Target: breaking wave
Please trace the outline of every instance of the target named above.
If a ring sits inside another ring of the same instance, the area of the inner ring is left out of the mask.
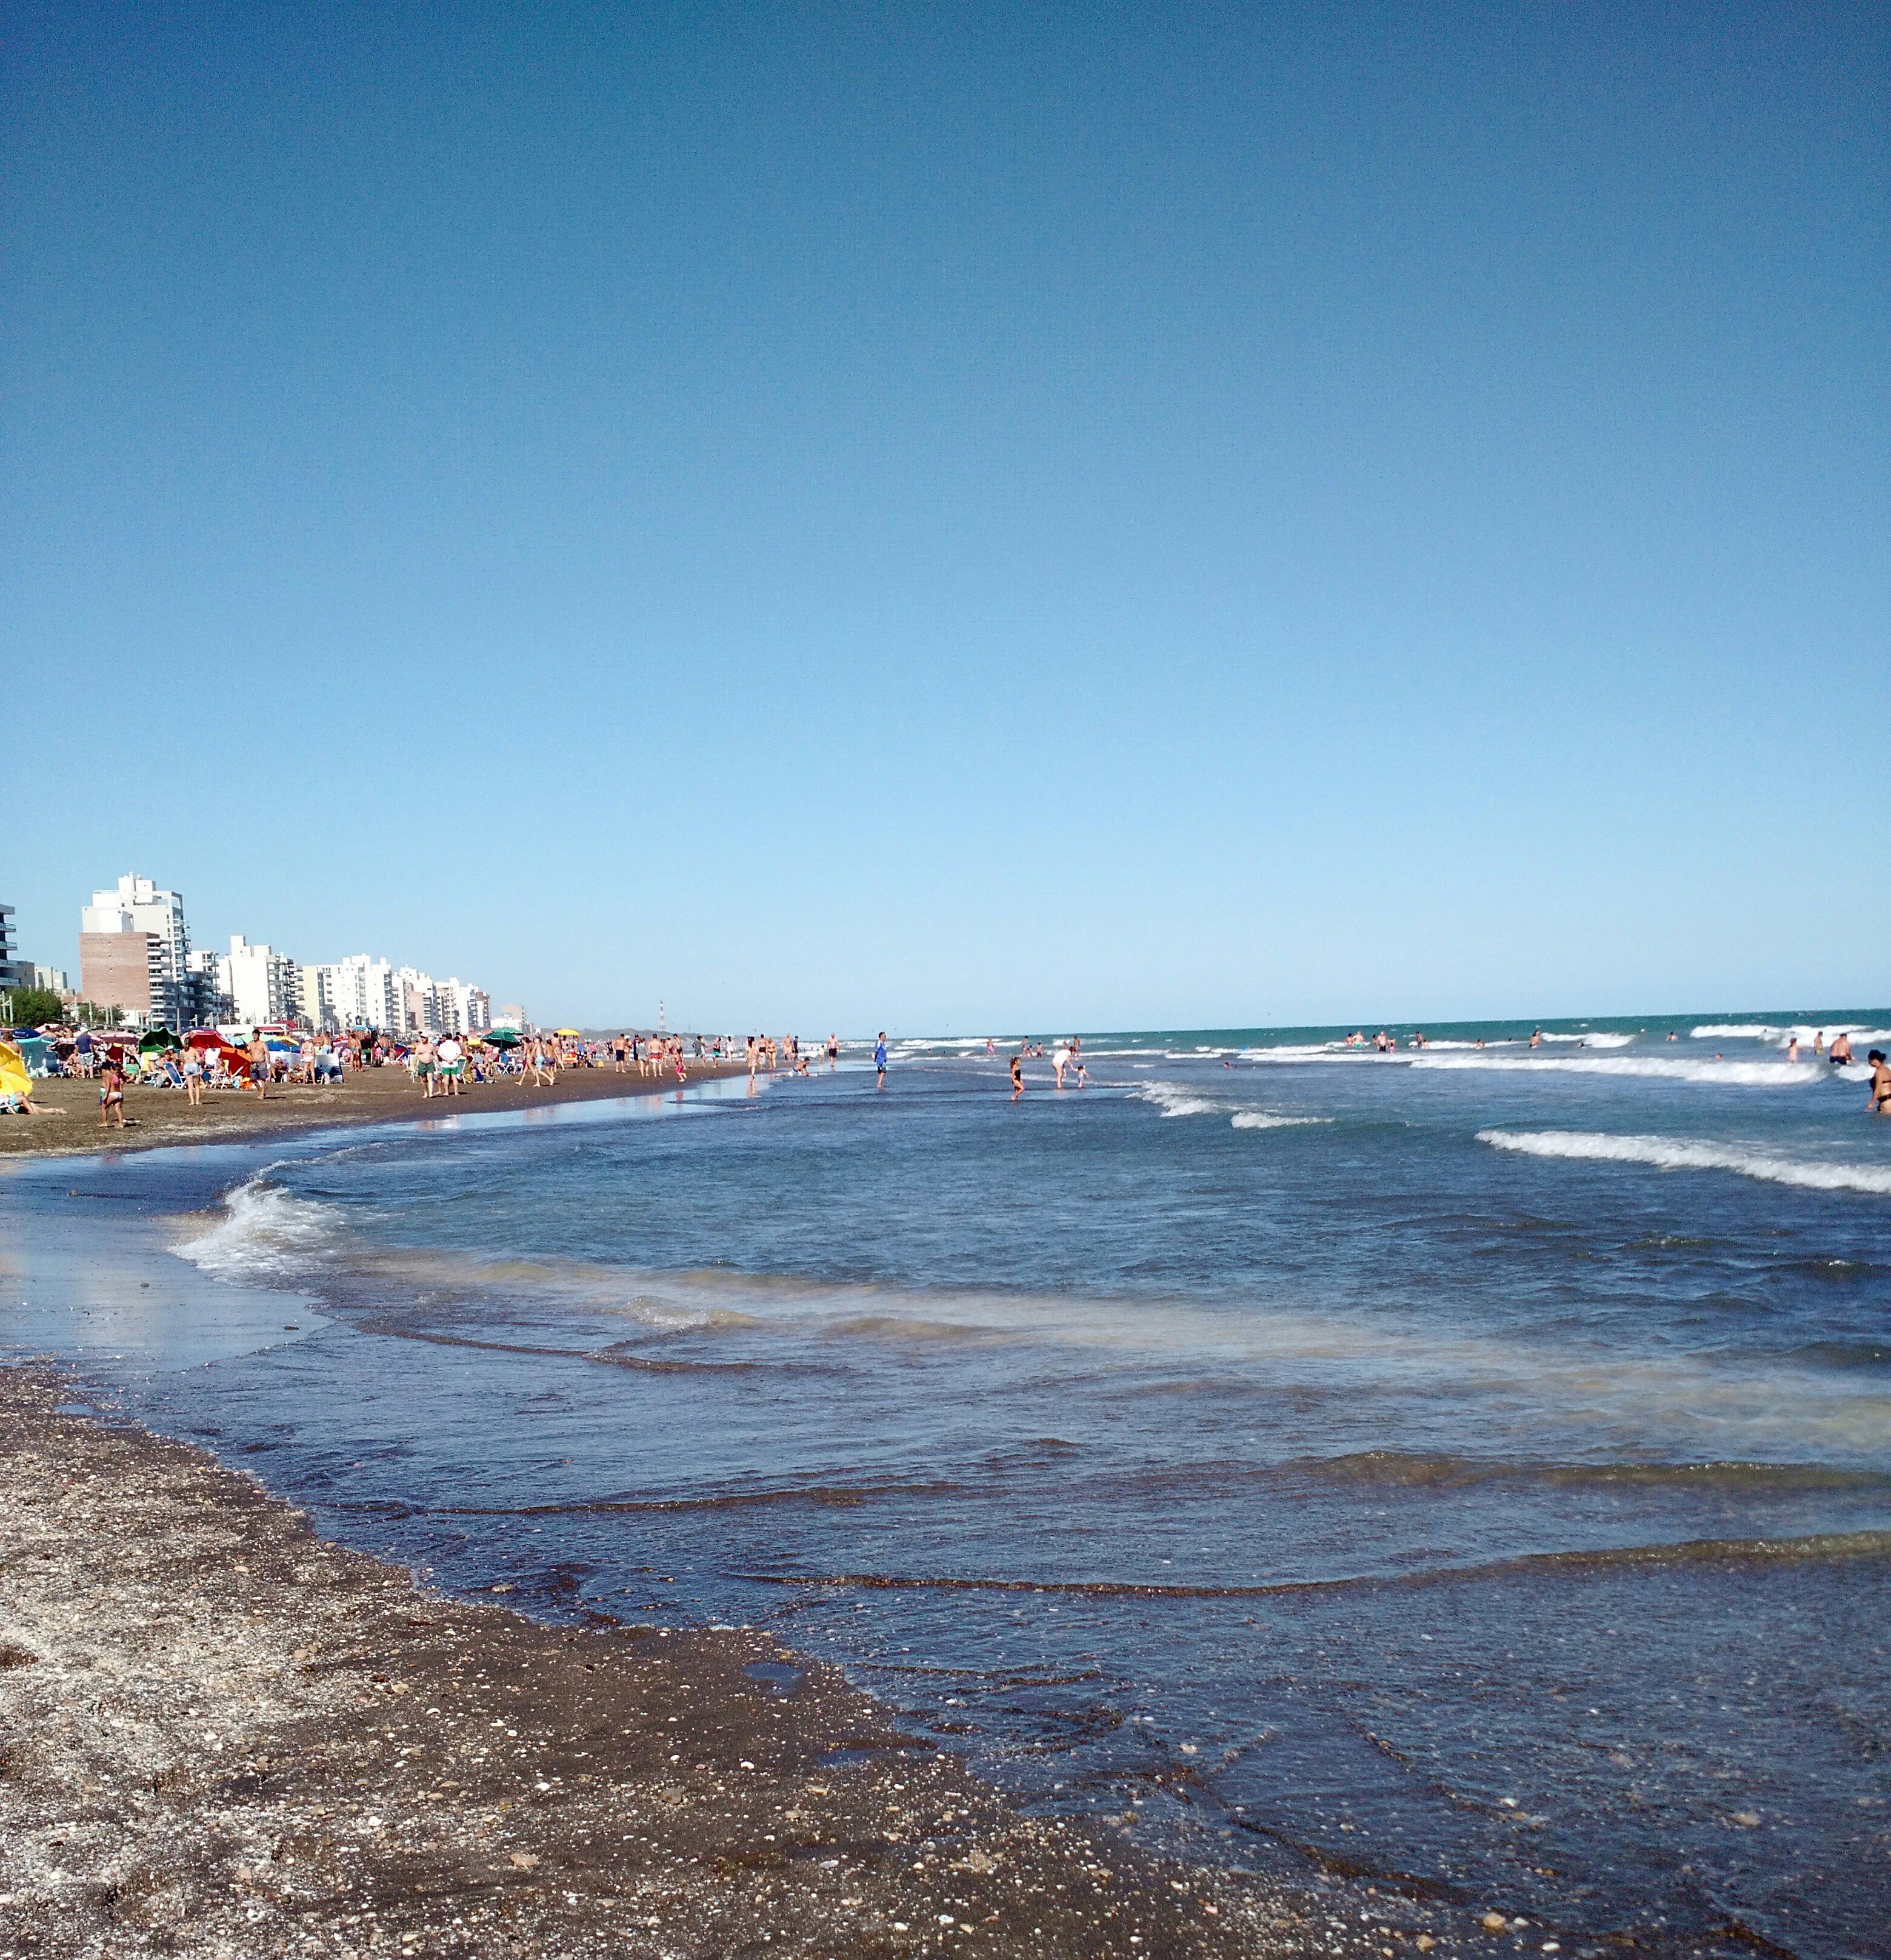
[[[1234,1129],[1257,1131],[1320,1125],[1334,1120],[1328,1117],[1291,1115],[1262,1110],[1242,1109],[1230,1110],[1227,1105],[1176,1083],[1157,1081],[1141,1085],[1132,1092],[1133,1097],[1154,1104],[1165,1118],[1227,1115]]]
[[[1616,1135],[1581,1131],[1515,1131],[1489,1129],[1478,1131],[1478,1140],[1497,1148],[1543,1157],[1637,1163],[1665,1169],[1716,1169],[1799,1188],[1891,1196],[1891,1165],[1810,1162],[1717,1144],[1647,1135]]]
[[[1177,1083],[1157,1081],[1138,1086],[1132,1093],[1135,1098],[1154,1104],[1165,1118],[1220,1114],[1222,1106]]]
[[[1413,1068],[1439,1070],[1480,1070],[1549,1074],[1581,1074],[1678,1080],[1715,1086],[1803,1087],[1845,1072],[1803,1062],[1747,1061],[1732,1062],[1653,1057],[1523,1057],[1421,1054],[1412,1058]]]
[[[1827,1041],[1842,1032],[1858,1043],[1877,1042],[1891,1037],[1891,1029],[1871,1029],[1861,1023],[1711,1023],[1697,1025],[1691,1029],[1692,1038],[1702,1040],[1748,1039],[1781,1043],[1796,1036],[1803,1045],[1809,1045],[1816,1035],[1823,1033]]]
[[[212,1277],[234,1283],[266,1284],[300,1275],[339,1244],[340,1214],[334,1208],[299,1197],[268,1181],[266,1172],[234,1188],[224,1197],[220,1213],[211,1214],[170,1249]]]

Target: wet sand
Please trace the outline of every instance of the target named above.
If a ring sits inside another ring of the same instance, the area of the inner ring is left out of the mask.
[[[1022,1816],[926,1737],[900,1732],[883,1706],[758,1631],[543,1627],[493,1604],[444,1599],[404,1571],[317,1538],[304,1516],[201,1452],[75,1407],[73,1382],[49,1368],[0,1368],[0,1951],[8,1954],[737,1955],[1271,1955],[1536,1952],[1541,1931],[1485,1929],[1478,1908],[1396,1897],[1339,1879],[1296,1881],[1159,1863],[1106,1825]]]
[[[0,1116],[0,1156],[151,1148],[195,1142],[245,1142],[304,1129],[534,1108],[563,1103],[673,1093],[678,1087],[673,1075],[652,1079],[606,1068],[560,1071],[556,1086],[533,1087],[517,1080],[468,1087],[460,1096],[425,1098],[402,1067],[352,1071],[340,1083],[317,1087],[274,1084],[265,1099],[236,1089],[206,1090],[204,1102],[193,1109],[182,1090],[133,1087],[127,1090],[125,1130],[100,1126],[97,1082],[56,1078],[34,1083],[33,1099],[43,1112],[39,1115]],[[705,1062],[689,1064],[688,1080],[692,1083],[743,1074],[746,1064]]]

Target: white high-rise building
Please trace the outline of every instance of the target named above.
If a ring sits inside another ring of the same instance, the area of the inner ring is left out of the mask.
[[[122,1005],[157,1024],[178,1029],[191,1024],[194,1002],[188,964],[189,943],[181,896],[136,873],[121,877],[115,889],[97,891],[81,912],[81,986],[90,998],[94,993],[85,977],[88,953],[103,979],[96,994],[101,1002]],[[125,935],[144,936],[145,1001],[132,998],[138,990],[129,984],[110,941]]]
[[[251,945],[240,935],[232,935],[229,953],[218,960],[217,975],[219,991],[230,998],[233,1022],[252,1027],[268,1023],[287,1023],[294,1019],[298,1004],[298,968],[293,959],[265,945]]]
[[[303,965],[298,969],[298,1010],[314,1032],[320,1033],[333,1029],[339,1025],[326,977],[329,969],[317,965]]]
[[[387,960],[358,953],[320,968],[325,1004],[339,1029],[371,1029],[390,1032],[400,1031],[394,972]]]
[[[444,988],[452,998],[456,1033],[469,1035],[489,1032],[493,1026],[490,998],[485,991],[453,978],[444,983]]]
[[[429,1034],[437,1036],[458,1030],[454,1022],[454,1005],[451,996],[425,972],[409,967],[397,969],[395,977],[401,1017],[397,1030],[403,1035]]]
[[[193,950],[186,955],[186,969],[190,981],[193,998],[192,1021],[196,1025],[212,1026],[232,1021],[234,1006],[221,983],[221,969],[226,957],[208,950]]]

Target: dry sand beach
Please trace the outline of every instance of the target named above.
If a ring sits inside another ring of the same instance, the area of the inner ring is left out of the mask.
[[[562,1071],[555,1085],[533,1087],[521,1078],[470,1086],[460,1097],[425,1099],[403,1068],[389,1067],[352,1071],[338,1084],[314,1087],[275,1084],[265,1100],[237,1089],[208,1090],[202,1104],[193,1108],[182,1091],[132,1086],[126,1092],[126,1128],[102,1129],[98,1121],[98,1084],[81,1080],[50,1079],[35,1083],[33,1097],[41,1114],[0,1118],[0,1156],[154,1148],[180,1144],[246,1142],[294,1131],[517,1110],[568,1103],[672,1093],[679,1087],[673,1078],[641,1077],[604,1068]],[[692,1083],[741,1074],[742,1064],[702,1062],[689,1065]]]
[[[159,1439],[72,1403],[74,1385],[50,1369],[0,1370],[0,1950],[9,1955],[1236,1955],[1536,1950],[1528,1928],[1488,1931],[1473,1914],[1331,1879],[1294,1885],[1154,1862],[1103,1825],[1022,1816],[928,1740],[901,1732],[875,1701],[753,1631],[545,1628],[494,1604],[444,1599],[405,1572],[317,1539],[304,1516],[193,1447]]]

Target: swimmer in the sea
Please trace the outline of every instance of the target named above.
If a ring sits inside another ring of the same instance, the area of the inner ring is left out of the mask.
[[[1010,1061],[1010,1075],[1014,1092],[1014,1099],[1023,1091],[1024,1082],[1021,1064],[1021,1055],[1014,1054]]]
[[[1867,1059],[1872,1068],[1867,1113],[1891,1118],[1891,1065],[1888,1065],[1884,1052],[1874,1048],[1869,1052]]]
[[[1842,1032],[1835,1036],[1829,1053],[1828,1059],[1829,1065],[1839,1066],[1849,1064],[1854,1058],[1848,1034]]]

